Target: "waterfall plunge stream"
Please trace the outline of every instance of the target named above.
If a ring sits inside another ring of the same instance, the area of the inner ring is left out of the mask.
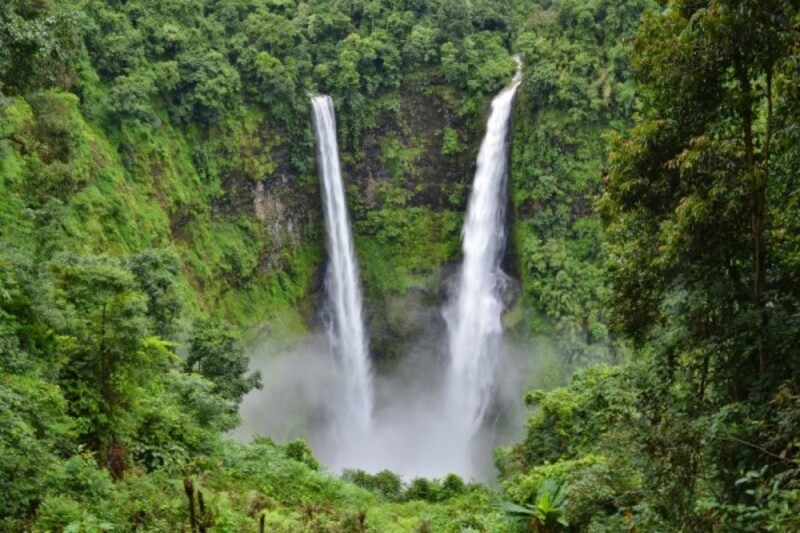
[[[321,95],[312,97],[313,114],[318,150],[318,163],[324,206],[329,261],[326,279],[328,302],[332,315],[328,336],[341,373],[340,380],[342,391],[341,405],[334,409],[334,435],[340,447],[347,448],[352,441],[366,437],[369,430],[372,408],[371,374],[368,347],[362,315],[362,303],[357,264],[346,204],[340,167],[334,107],[330,96]]]
[[[421,330],[397,367],[388,373],[373,375],[362,312],[361,292],[339,161],[333,101],[325,95],[311,98],[329,258],[327,268],[326,293],[330,315],[326,340],[313,334],[289,348],[266,348],[252,362],[267,380],[263,391],[252,391],[244,400],[242,410],[245,423],[237,432],[242,439],[255,433],[267,434],[283,442],[298,437],[307,438],[320,458],[335,472],[356,468],[375,473],[388,468],[409,480],[417,476],[442,477],[451,472],[470,478],[492,478],[491,449],[509,439],[508,432],[522,426],[522,376],[531,353],[502,339],[500,286],[505,278],[499,268],[505,242],[504,216],[510,112],[520,77],[519,70],[510,85],[495,97],[481,148],[463,233],[463,263],[450,298],[442,311],[432,301],[412,311]],[[487,419],[493,404],[502,415],[490,423]]]
[[[521,65],[516,57],[518,68],[512,83],[494,98],[485,136],[481,145],[463,233],[463,260],[457,289],[445,313],[447,319],[450,362],[446,399],[452,420],[457,426],[456,430],[468,441],[473,438],[483,423],[494,393],[498,346],[502,330],[501,318],[503,307],[499,292],[500,285],[505,277],[500,268],[505,242],[504,208],[507,176],[510,115],[515,94],[521,80]]]

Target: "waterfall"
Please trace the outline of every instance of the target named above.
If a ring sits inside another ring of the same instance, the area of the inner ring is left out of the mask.
[[[358,270],[346,204],[339,159],[334,106],[330,96],[312,96],[314,124],[318,147],[318,166],[323,198],[329,260],[326,276],[327,299],[332,313],[332,319],[328,332],[329,339],[341,371],[342,405],[335,411],[335,423],[338,429],[340,440],[357,439],[369,429],[372,407],[371,373],[366,335],[362,317],[362,301],[358,278]]]
[[[503,309],[499,291],[504,276],[500,268],[500,264],[505,244],[504,209],[507,174],[509,124],[514,95],[521,80],[520,63],[516,57],[518,68],[512,83],[493,99],[485,136],[481,145],[463,232],[463,261],[457,287],[445,311],[447,321],[450,362],[447,387],[447,401],[458,432],[466,439],[471,439],[481,427],[493,395],[498,345],[502,331],[501,317]]]
[[[500,268],[505,241],[504,208],[506,202],[509,125],[513,99],[520,80],[519,69],[511,84],[494,98],[480,152],[463,231],[463,263],[443,311],[447,329],[444,337],[449,343],[449,365],[440,366],[441,332],[439,320],[431,320],[425,337],[410,347],[405,365],[393,374],[374,381],[363,319],[358,270],[342,181],[333,102],[329,96],[312,96],[312,114],[317,144],[317,161],[323,202],[328,256],[326,283],[328,339],[317,344],[316,335],[305,347],[278,360],[271,360],[261,369],[265,376],[273,376],[273,386],[264,388],[274,395],[269,402],[257,401],[247,432],[258,428],[281,427],[287,439],[297,434],[296,419],[307,419],[309,440],[318,455],[335,473],[354,468],[376,473],[388,468],[410,479],[420,476],[435,478],[454,472],[473,479],[493,476],[488,458],[499,434],[486,423],[492,403],[510,405],[507,385],[518,399],[520,386],[514,381],[513,349],[501,345],[502,285],[506,279]],[[324,358],[327,345],[332,358]]]

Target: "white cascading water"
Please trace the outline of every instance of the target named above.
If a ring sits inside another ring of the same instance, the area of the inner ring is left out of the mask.
[[[449,345],[449,366],[439,368],[440,328],[435,319],[411,348],[402,369],[376,380],[372,373],[364,324],[357,267],[341,175],[333,101],[325,95],[312,98],[329,259],[326,282],[330,313],[328,340],[317,343],[316,336],[278,356],[263,354],[258,367],[272,384],[248,395],[243,404],[245,423],[238,433],[245,439],[255,433],[275,435],[285,441],[300,436],[309,439],[316,452],[333,471],[356,468],[375,473],[388,468],[409,479],[420,476],[441,478],[452,471],[466,477],[492,479],[491,451],[504,437],[487,420],[493,401],[504,408],[504,417],[516,416],[506,409],[521,395],[522,385],[514,374],[529,354],[519,354],[513,346],[501,342],[502,284],[505,279],[500,267],[505,240],[504,215],[510,113],[520,78],[519,70],[510,85],[495,98],[480,151],[463,234],[463,266],[444,311]],[[333,358],[320,360],[323,345],[330,345]],[[412,319],[430,320],[426,314]],[[444,380],[438,370],[445,370]]]
[[[331,97],[324,95],[312,96],[314,124],[318,147],[318,166],[322,189],[329,261],[326,277],[327,298],[333,315],[329,330],[329,338],[341,371],[342,404],[334,415],[339,439],[348,441],[362,439],[369,430],[372,408],[371,374],[368,347],[362,315],[362,300],[358,277],[358,269],[345,199],[339,157],[334,106]],[[347,442],[340,442],[340,446],[347,447]]]
[[[514,97],[521,80],[521,64],[516,57],[518,68],[512,83],[493,99],[485,136],[481,145],[463,233],[463,261],[457,288],[445,312],[447,318],[450,362],[447,387],[448,409],[458,432],[467,440],[475,436],[483,422],[492,398],[496,368],[496,354],[502,331],[501,319],[503,308],[498,287],[504,278],[500,265],[505,244],[504,214],[508,159],[508,135],[511,111]]]

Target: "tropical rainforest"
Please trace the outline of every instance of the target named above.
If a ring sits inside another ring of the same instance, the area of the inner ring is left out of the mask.
[[[0,531],[139,531],[499,532],[800,531],[800,100],[800,2],[780,0],[0,0]],[[494,449],[492,476],[409,477],[389,470],[330,469],[303,439],[233,438],[241,423],[240,403],[274,381],[249,362],[255,345],[291,342],[321,328],[326,242],[309,95],[327,93],[335,101],[339,145],[375,373],[392,376],[432,315],[445,297],[445,281],[461,259],[461,232],[490,101],[513,77],[518,55],[523,67],[511,118],[506,217],[504,332],[534,364],[517,399],[527,410],[514,438]]]

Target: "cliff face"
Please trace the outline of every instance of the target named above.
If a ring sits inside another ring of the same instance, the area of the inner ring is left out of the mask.
[[[320,298],[325,245],[309,115],[296,117],[309,132],[299,145],[257,109],[248,109],[244,117],[229,117],[207,130],[174,127],[165,116],[155,123],[97,120],[85,100],[66,92],[48,91],[29,96],[4,99],[0,104],[2,165],[3,231],[29,233],[31,245],[85,254],[124,254],[150,247],[173,248],[183,259],[182,288],[196,312],[209,312],[248,326],[286,315],[295,328],[316,319],[311,303]],[[419,84],[385,96],[377,106],[375,126],[365,132],[360,142],[343,142],[342,157],[370,318],[379,339],[397,334],[399,326],[378,319],[393,304],[388,300],[411,291],[431,305],[439,300],[440,267],[458,257],[462,213],[481,130],[481,113],[457,114],[457,108],[462,102],[445,87]]]
[[[373,357],[388,364],[397,356],[409,352],[412,343],[425,344],[441,339],[444,326],[440,308],[446,296],[446,282],[460,256],[460,234],[467,197],[483,126],[483,110],[459,114],[459,106],[463,104],[445,85],[408,85],[392,97],[376,120],[377,128],[366,133],[359,151],[343,153],[346,174],[349,179],[350,203],[365,292],[367,322],[371,336]]]
[[[183,258],[183,289],[196,312],[205,311],[225,316],[241,323],[261,320],[305,297],[321,255],[315,202],[316,182],[311,176],[290,172],[265,119],[256,112],[242,120],[231,119],[206,132],[174,129],[165,119],[157,124],[96,122],[74,94],[59,92],[45,92],[26,97],[5,98],[0,104],[0,120],[3,124],[0,190],[4,198],[2,231],[21,245],[39,249],[43,257],[59,252],[120,255],[151,247],[172,248]]]

